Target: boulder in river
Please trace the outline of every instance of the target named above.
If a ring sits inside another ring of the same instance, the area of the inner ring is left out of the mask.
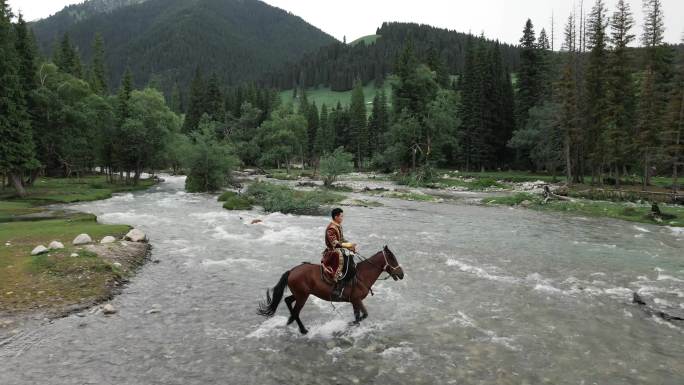
[[[48,246],[49,249],[52,250],[60,249],[64,249],[64,245],[60,242],[58,241],[52,241]]]
[[[92,241],[91,237],[87,234],[80,234],[72,241],[73,245],[82,245],[92,243]]]
[[[145,233],[142,231],[138,229],[132,229],[125,235],[125,239],[134,242],[146,242],[148,239]]]
[[[32,250],[31,255],[33,256],[43,254],[48,252],[49,250],[49,249],[42,245],[38,245]]]
[[[109,315],[117,313],[117,310],[110,304],[105,304],[102,309],[104,314],[107,315]]]
[[[105,236],[105,237],[101,239],[100,243],[103,244],[105,244],[114,243],[116,240],[117,239],[112,236]]]

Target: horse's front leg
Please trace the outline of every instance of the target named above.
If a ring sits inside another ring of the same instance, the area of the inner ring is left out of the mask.
[[[361,310],[363,307],[362,301],[358,300],[353,300],[352,303],[354,314],[355,320],[350,324],[356,325],[358,326],[363,318],[361,316]]]
[[[361,312],[361,320],[363,320],[367,318],[368,316],[368,312],[365,306],[362,301],[359,301],[359,304]]]

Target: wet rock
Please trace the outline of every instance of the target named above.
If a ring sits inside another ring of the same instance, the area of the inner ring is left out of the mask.
[[[155,258],[153,260],[152,258],[152,263],[153,263],[157,264],[161,262],[159,259]]]
[[[73,253],[69,256],[72,257],[77,257],[80,256],[76,253]]]
[[[57,241],[52,241],[48,246],[48,247],[50,250],[63,249],[64,247],[64,246],[61,242]]]
[[[114,314],[118,312],[117,311],[111,304],[105,304],[102,309],[103,310],[103,314],[108,315]]]
[[[264,222],[260,219],[255,219],[251,221],[251,224],[256,224]]]
[[[82,245],[92,243],[92,241],[91,237],[87,234],[80,234],[72,241],[73,245]]]
[[[38,245],[32,250],[31,254],[32,256],[39,255],[46,253],[50,250],[49,249],[42,245]]]
[[[118,262],[114,262],[113,265],[114,266],[118,268],[121,268],[122,266],[122,264]]]
[[[523,200],[520,204],[520,206],[525,207],[530,207],[532,204],[532,202],[528,200]]]
[[[103,244],[105,244],[114,243],[116,240],[117,239],[112,236],[105,236],[105,237],[101,239],[100,243]]]
[[[146,242],[148,239],[145,233],[142,231],[138,229],[132,229],[125,235],[125,239],[134,242]]]

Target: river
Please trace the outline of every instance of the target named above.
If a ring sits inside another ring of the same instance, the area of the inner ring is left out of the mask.
[[[378,198],[385,206],[373,208],[346,207],[345,236],[361,244],[361,254],[370,255],[387,243],[407,273],[404,281],[380,280],[374,288],[375,296],[365,299],[370,315],[359,327],[347,325],[354,318],[350,305],[332,306],[317,299],[309,301],[300,315],[310,334],[302,337],[295,326],[285,327],[287,310],[283,304],[273,319],[256,316],[256,304],[284,271],[303,261],[318,261],[326,217],[264,214],[257,211],[231,212],[224,210],[212,195],[184,193],[182,177],[168,177],[165,182],[145,192],[120,195],[104,201],[75,204],[72,208],[97,214],[102,223],[128,223],[148,232],[158,264],[146,264],[112,303],[120,311],[111,317],[94,312],[66,317],[23,333],[0,349],[0,383],[4,385],[41,384],[338,384],[684,384],[684,326],[650,316],[630,302],[634,290],[660,306],[684,310],[684,233],[675,229],[612,220],[543,213],[523,209],[486,207],[456,202],[429,203]],[[264,223],[250,224],[253,219],[262,219]]]

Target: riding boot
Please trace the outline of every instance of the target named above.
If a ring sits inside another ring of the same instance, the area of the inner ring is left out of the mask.
[[[344,288],[344,284],[341,280],[336,282],[334,286],[332,291],[331,298],[334,301],[340,300],[342,299],[342,295]]]

